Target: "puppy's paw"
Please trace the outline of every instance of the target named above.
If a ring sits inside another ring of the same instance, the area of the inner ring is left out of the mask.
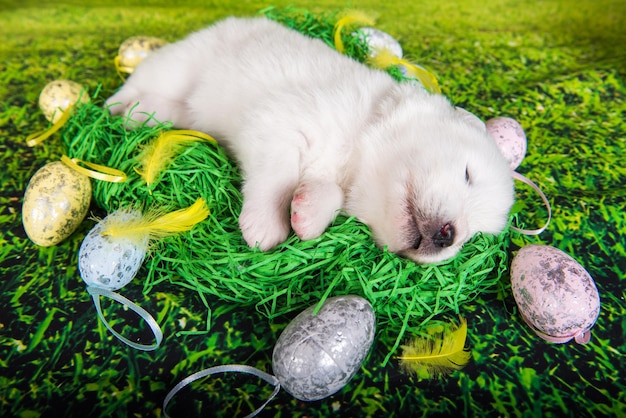
[[[320,236],[334,219],[341,208],[343,201],[343,193],[339,186],[333,183],[323,182],[309,182],[307,183],[301,183],[295,191],[291,204],[291,224],[293,229],[301,240],[307,240],[314,239]]]
[[[124,124],[126,128],[131,129],[135,128],[144,124],[150,119],[150,109],[141,97],[139,91],[130,86],[126,85],[118,92],[106,100],[105,106],[110,112],[113,115],[118,115],[124,117]]]
[[[188,122],[188,117],[185,106],[182,103],[162,97],[156,94],[142,94],[137,90],[129,86],[124,86],[120,91],[108,99],[105,104],[109,110],[113,115],[121,115],[125,118],[124,123],[127,128],[131,129],[143,126],[153,126],[161,122],[171,122],[175,125],[180,126],[185,126]]]
[[[239,225],[246,243],[252,248],[258,246],[262,251],[266,251],[285,241],[290,231],[289,223],[286,214],[282,215],[268,210],[266,208],[244,203],[239,219]]]

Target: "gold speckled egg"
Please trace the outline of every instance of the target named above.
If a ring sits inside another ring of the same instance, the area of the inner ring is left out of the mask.
[[[89,101],[89,97],[86,91],[80,84],[70,80],[56,80],[47,84],[42,91],[39,97],[39,105],[47,120],[54,123],[60,118],[63,112],[70,106],[78,102],[85,103]]]
[[[119,48],[118,57],[120,70],[121,69],[125,71],[131,73],[137,65],[147,57],[152,52],[160,48],[167,43],[165,40],[159,38],[146,36],[134,36],[124,41]]]
[[[25,191],[22,214],[24,228],[29,238],[36,244],[42,246],[50,246],[58,244],[73,233],[86,216],[91,201],[92,189],[89,177],[76,171],[59,161],[47,164],[38,170],[31,179]]]

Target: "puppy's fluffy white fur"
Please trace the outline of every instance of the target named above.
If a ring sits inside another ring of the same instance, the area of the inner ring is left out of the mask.
[[[418,262],[438,262],[454,255],[476,232],[497,233],[505,227],[514,196],[509,166],[477,117],[453,107],[443,96],[430,94],[408,83],[399,84],[382,71],[374,70],[334,51],[321,41],[312,39],[264,18],[229,18],[157,51],[140,64],[122,88],[106,102],[113,114],[126,114],[130,123],[150,122],[148,114],[161,121],[169,120],[177,127],[203,131],[215,136],[237,159],[245,177],[240,227],[247,244],[267,250],[284,241],[292,228],[302,240],[320,236],[341,209],[369,226],[378,244]]]

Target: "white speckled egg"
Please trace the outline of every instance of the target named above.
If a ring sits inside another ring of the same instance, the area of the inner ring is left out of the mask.
[[[146,36],[135,36],[127,39],[121,44],[118,53],[119,64],[124,71],[131,72],[133,71],[135,67],[154,51],[160,48],[167,43],[165,40],[159,38]]]
[[[83,280],[90,286],[112,290],[118,290],[130,282],[136,275],[146,254],[149,242],[149,235],[139,241],[126,238],[120,238],[108,236],[102,234],[107,222],[127,222],[141,217],[141,213],[136,211],[118,211],[109,215],[93,227],[84,240],[79,251],[79,271]]]
[[[54,123],[60,118],[63,112],[70,106],[78,102],[85,103],[89,102],[89,97],[85,89],[79,84],[70,80],[55,80],[46,85],[40,94],[39,99],[39,105],[47,120]]]
[[[25,192],[22,210],[22,219],[24,228],[29,238],[36,244],[42,246],[51,246],[59,243],[71,235],[84,219],[90,206],[92,189],[89,177],[69,167],[60,161],[48,163],[38,170],[30,180]]]
[[[500,150],[507,160],[512,170],[516,169],[521,163],[526,154],[527,146],[527,138],[521,125],[515,119],[504,117],[499,117],[488,120],[486,124],[487,131],[492,135]]]
[[[585,343],[589,341],[591,329],[599,315],[600,301],[596,285],[587,271],[569,255],[554,247],[542,245],[529,245],[519,250],[511,264],[511,282],[513,295],[523,318],[540,337],[550,342],[565,343],[574,338],[579,343]]]
[[[361,28],[352,33],[360,38],[359,39],[366,42],[369,47],[371,56],[376,56],[377,50],[386,49],[390,51],[394,55],[399,58],[402,58],[403,54],[401,45],[392,36],[385,32],[372,28]]]
[[[343,388],[354,375],[367,355],[374,339],[375,327],[375,315],[371,304],[359,296],[349,295],[328,298],[317,314],[312,315],[316,306],[311,306],[299,314],[285,329],[278,339],[273,352],[273,371],[285,390],[299,400],[312,401],[326,398]]]

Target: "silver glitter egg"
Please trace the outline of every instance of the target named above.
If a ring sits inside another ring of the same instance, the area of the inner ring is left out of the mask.
[[[317,314],[312,314],[317,305],[309,307],[293,319],[280,336],[273,350],[273,371],[284,389],[297,399],[304,401],[312,401],[325,398],[341,390],[356,373],[369,352],[375,333],[375,315],[371,304],[363,298],[352,295],[327,298]]]

